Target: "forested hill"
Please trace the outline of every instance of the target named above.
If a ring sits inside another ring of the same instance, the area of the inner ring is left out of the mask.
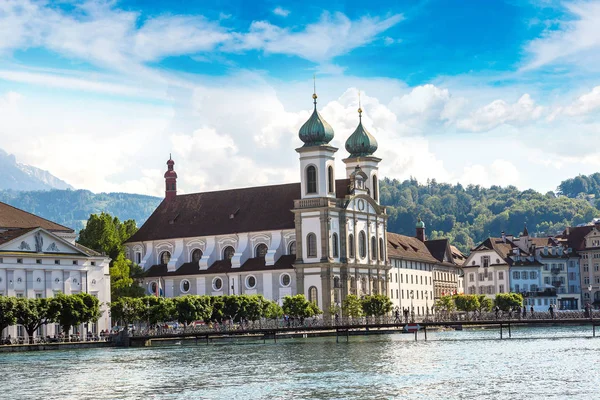
[[[415,225],[419,215],[426,224],[426,231],[429,238],[449,237],[461,250],[466,251],[489,235],[498,236],[503,230],[509,234],[518,235],[526,223],[530,234],[544,235],[557,233],[567,227],[589,222],[600,215],[600,211],[594,207],[590,194],[594,194],[600,189],[600,174],[581,176],[562,182],[558,187],[559,196],[552,192],[542,194],[532,190],[521,191],[512,186],[503,188],[496,186],[485,188],[471,185],[466,187],[430,181],[421,185],[415,180],[399,181],[385,178],[380,184],[381,201],[388,207],[390,231],[410,235],[415,235]],[[103,193],[97,194],[84,190],[16,191],[0,191],[1,201],[70,227],[79,231],[92,213],[108,212],[121,220],[134,219],[140,227],[159,204],[162,198],[142,195],[119,193]],[[600,207],[600,200],[595,204]]]
[[[129,219],[135,220],[139,226],[148,218],[162,200],[162,198],[142,195],[122,193],[103,193],[95,194],[86,190],[60,190],[38,191],[20,191],[6,190],[0,192],[0,201],[22,209],[74,229],[78,232],[84,225],[92,213],[106,212],[117,217],[122,221]]]
[[[595,217],[600,216],[600,211],[589,201],[575,193],[576,199],[551,192],[544,194],[531,190],[520,191],[515,186],[484,188],[472,185],[466,187],[430,181],[426,184],[419,184],[416,180],[398,181],[385,178],[381,183],[380,190],[381,202],[388,206],[388,230],[413,236],[418,216],[426,223],[426,231],[429,238],[449,237],[461,250],[466,251],[488,236],[499,236],[502,230],[509,234],[517,235],[522,232],[525,222],[530,234],[544,235],[557,233],[567,227],[589,222]]]

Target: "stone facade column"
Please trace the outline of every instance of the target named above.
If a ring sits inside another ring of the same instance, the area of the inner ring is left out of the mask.
[[[329,310],[330,310],[332,303],[332,295],[333,297],[332,288],[332,279],[330,269],[327,267],[322,267],[321,270],[322,299],[323,305],[322,303],[323,310],[322,308],[324,318],[331,317]]]
[[[296,263],[303,263],[302,253],[303,255],[303,247],[302,224],[302,218],[300,213],[295,213],[295,219],[294,217],[295,225],[296,250]]]
[[[304,272],[302,267],[297,267],[296,270],[296,282],[297,294],[303,294],[304,296]]]

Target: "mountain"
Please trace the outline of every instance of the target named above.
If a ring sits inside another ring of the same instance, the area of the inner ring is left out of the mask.
[[[129,219],[135,220],[140,227],[163,199],[161,198],[142,195],[122,193],[103,193],[95,194],[86,190],[58,190],[54,189],[45,191],[22,191],[8,190],[0,191],[0,201],[22,209],[78,231],[83,227],[91,214],[105,212],[117,217],[122,221]]]
[[[10,189],[20,191],[40,190],[61,189],[73,189],[73,187],[67,183],[56,177],[47,171],[31,166],[24,164],[18,163],[15,156],[11,155],[0,149],[0,190]]]

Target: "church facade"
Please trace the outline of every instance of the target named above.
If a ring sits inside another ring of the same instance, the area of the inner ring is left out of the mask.
[[[296,150],[299,156],[300,183],[296,183],[181,195],[177,194],[177,178],[173,160],[169,159],[165,176],[166,194],[164,200],[139,230],[125,244],[128,257],[146,271],[143,284],[148,293],[170,297],[188,294],[206,295],[259,294],[279,302],[287,295],[304,294],[327,314],[341,304],[347,295],[388,294],[387,211],[379,202],[378,168],[381,160],[373,155],[377,149],[377,141],[362,125],[362,111],[359,107],[359,124],[345,144],[348,155],[344,158],[346,179],[335,180],[335,159],[338,149],[329,144],[335,132],[317,111],[317,96],[313,93],[314,109],[308,121],[300,129],[299,136],[304,145]]]

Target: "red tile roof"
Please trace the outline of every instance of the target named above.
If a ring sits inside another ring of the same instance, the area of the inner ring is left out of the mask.
[[[40,227],[49,231],[56,232],[74,232],[73,229],[63,226],[15,207],[5,203],[0,202],[0,228],[35,228]]]
[[[164,200],[142,226],[127,242],[134,242],[165,239],[230,234],[235,233],[290,229],[295,229],[293,209],[294,201],[301,198],[301,190],[300,183],[287,184],[236,189],[183,195],[179,195],[169,200]],[[336,180],[336,193],[338,198],[344,198],[348,193],[349,179]]]
[[[438,261],[430,252],[426,245],[415,237],[411,237],[389,232],[387,234],[388,245],[387,243],[388,256],[391,258],[400,258],[431,263],[437,263]]]
[[[5,231],[0,231],[0,245],[8,242],[25,234],[30,231],[31,231],[37,228],[22,228],[18,229],[13,229]]]

